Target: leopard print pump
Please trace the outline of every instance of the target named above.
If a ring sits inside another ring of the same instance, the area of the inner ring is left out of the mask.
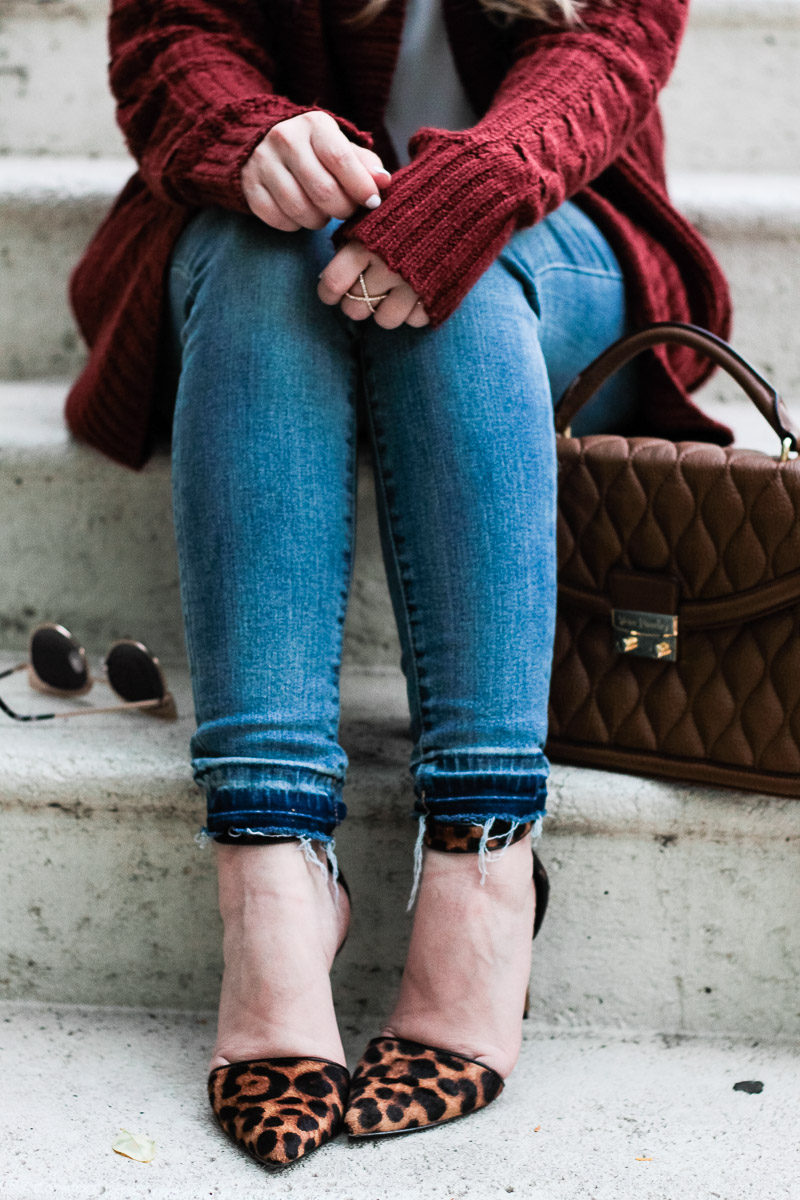
[[[211,1106],[224,1132],[238,1145],[267,1167],[278,1168],[286,1166],[335,1137],[341,1131],[350,1078],[346,1067],[320,1058],[284,1057],[234,1063],[218,1067],[209,1074],[208,1090]]]
[[[223,1131],[238,1145],[268,1169],[277,1170],[287,1166],[337,1136],[342,1129],[351,1076],[346,1067],[322,1058],[291,1056],[236,1062],[217,1067],[208,1075],[208,1094],[212,1109]],[[350,902],[350,889],[343,874],[338,871],[338,881]],[[348,938],[346,932],[336,951],[337,956]],[[289,842],[294,838],[274,839]],[[329,859],[326,867],[333,872]]]
[[[496,1071],[461,1055],[408,1040],[385,1036],[373,1039],[368,1045],[353,1076],[345,1122],[346,1131],[353,1138],[408,1132],[444,1123],[482,1108],[498,1096],[505,1083]]]
[[[390,1036],[379,1036],[369,1043],[353,1074],[344,1125],[351,1139],[410,1132],[439,1125],[469,1114],[487,1105],[502,1092],[505,1082],[499,1073],[475,1060],[448,1050]],[[429,816],[425,823],[423,844],[431,849],[449,853],[479,853],[483,829],[478,825],[436,822]],[[547,872],[534,851],[533,856],[533,882],[536,898],[533,938],[538,934],[548,904],[549,886]],[[520,840],[531,832],[531,823],[521,824],[512,830],[511,824],[497,822],[485,847],[491,851]],[[528,997],[526,993],[524,1016],[528,1015]]]

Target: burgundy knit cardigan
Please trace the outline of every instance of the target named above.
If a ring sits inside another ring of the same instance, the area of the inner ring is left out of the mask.
[[[110,79],[121,127],[138,166],[73,273],[69,296],[90,352],[88,363],[67,397],[65,415],[71,433],[122,464],[139,470],[153,453],[165,373],[160,365],[166,272],[174,242],[195,210],[212,205],[247,213],[239,172],[252,151],[275,123],[304,111],[327,110],[350,139],[376,150],[394,175],[378,210],[359,209],[333,234],[331,254],[348,238],[358,238],[412,285],[421,297],[434,328],[446,320],[517,229],[533,224],[571,197],[598,223],[622,262],[633,325],[666,319],[690,320],[727,337],[730,318],[729,292],[719,266],[698,234],[670,203],[665,185],[662,128],[655,101],[672,68],[687,18],[687,0],[585,0],[582,26],[570,30],[527,19],[505,25],[487,15],[478,0],[443,0],[446,25],[458,74],[479,119],[471,129],[454,132],[425,126],[409,140],[410,164],[400,167],[382,122],[401,36],[406,0],[392,0],[379,18],[360,31],[343,25],[342,18],[361,10],[364,0],[113,0],[110,22]],[[649,352],[644,371],[642,431],[727,442],[731,431],[703,416],[686,395],[706,377],[709,366],[684,349]]]

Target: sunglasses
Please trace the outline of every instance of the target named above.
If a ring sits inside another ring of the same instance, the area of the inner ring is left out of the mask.
[[[64,712],[36,714],[18,714],[0,698],[0,710],[13,719],[23,721],[36,721],[136,708],[156,717],[173,720],[178,716],[174,698],[168,690],[158,659],[142,644],[131,639],[119,639],[113,643],[104,660],[102,676],[92,677],[85,649],[69,631],[61,625],[45,623],[36,627],[29,637],[29,660],[0,673],[1,679],[27,668],[29,684],[38,692],[65,697],[76,697],[86,694],[96,682],[110,687],[125,703],[108,707],[88,707]]]

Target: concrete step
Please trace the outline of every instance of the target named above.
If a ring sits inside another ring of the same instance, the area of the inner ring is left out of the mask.
[[[648,1028],[671,1034],[724,1033],[766,1040],[800,1033],[797,841],[800,837],[800,803],[731,789],[703,788],[561,766],[553,769],[541,854],[551,876],[551,908],[534,951],[534,1019],[562,1029],[589,1024],[631,1032]],[[204,1009],[215,1004],[221,965],[212,850],[193,841],[203,818],[202,796],[191,778],[187,747],[193,724],[188,673],[170,662],[167,672],[181,720],[166,724],[140,714],[116,713],[29,725],[0,724],[1,893],[5,899],[0,972],[0,998]],[[337,839],[337,850],[355,902],[352,932],[337,963],[337,985],[344,1010],[355,1013],[386,1011],[398,979],[411,920],[405,911],[411,880],[415,825],[409,816],[414,793],[407,766],[410,744],[404,683],[397,668],[343,671],[341,742],[351,761],[345,795],[350,814]],[[50,699],[32,694],[22,673],[2,682],[4,698],[24,712],[49,711]],[[4,652],[0,668],[19,658]]]
[[[279,1191],[298,1200],[345,1197],[349,1200],[490,1200],[513,1193],[515,1200],[603,1200],[719,1197],[727,1200],[792,1200],[799,1165],[795,1138],[799,1067],[796,1049],[761,1042],[602,1035],[588,1031],[555,1034],[528,1023],[520,1060],[501,1097],[479,1114],[418,1137],[349,1144],[342,1136],[281,1177]],[[218,1130],[205,1098],[204,1074],[213,1034],[214,1015],[12,1004],[0,1006],[5,1106],[10,1115],[0,1134],[6,1200],[80,1200],[107,1195],[115,1200],[175,1200],[175,1196],[249,1199],[270,1184],[261,1168],[231,1145]],[[110,1149],[121,1127],[154,1139],[156,1156],[146,1165],[119,1156]],[[375,1029],[361,1014],[342,1010],[344,1040],[351,1066]],[[760,1095],[733,1090],[747,1079],[764,1083]]]
[[[0,504],[5,518],[0,524],[0,562],[8,564],[0,594],[0,646],[24,645],[29,629],[42,620],[56,620],[75,630],[91,649],[102,651],[117,636],[136,636],[162,658],[184,658],[185,651],[172,516],[169,456],[157,453],[141,473],[124,470],[94,450],[71,439],[63,422],[65,383],[0,383]],[[362,445],[359,456],[356,555],[345,629],[344,661],[349,664],[400,663],[400,650],[381,553],[371,465]]]
[[[0,158],[0,327],[4,331],[0,346],[0,378],[74,376],[85,359],[85,351],[68,308],[67,285],[70,272],[116,196],[135,166],[129,158],[110,159],[25,157]]]
[[[735,348],[780,391],[786,400],[800,404],[800,356],[797,351],[797,325],[800,312],[800,170],[794,175],[750,175],[742,173],[676,173],[670,177],[670,190],[676,204],[708,240],[729,279],[733,299],[734,319],[731,340]],[[735,384],[720,373],[713,384],[713,395],[734,403],[739,393]]]
[[[800,171],[800,135],[797,124],[797,65],[800,58],[800,3],[796,0],[692,0],[690,21],[672,76],[662,95],[669,169],[680,170],[782,173]]]
[[[106,28],[110,0],[5,0],[0,11],[0,154],[118,155],[124,153],[124,141],[116,124],[113,99],[107,81],[108,54]]]
[[[136,636],[163,658],[184,658],[185,650],[172,517],[169,455],[156,454],[141,474],[124,470],[93,450],[70,439],[63,422],[64,382],[20,382],[0,384],[0,504],[5,518],[0,524],[0,562],[8,564],[0,594],[0,648],[23,645],[32,626],[45,619],[61,622],[79,634],[90,650],[101,652],[118,636]],[[349,665],[399,665],[400,648],[381,552],[370,452],[362,443],[359,453],[356,555],[345,629],[344,662]],[[733,426],[740,444],[777,454],[777,437],[747,399],[726,397],[726,390],[715,378],[704,390],[703,405],[708,412]]]
[[[0,177],[0,323],[5,335],[0,343],[0,378],[31,379],[74,376],[84,359],[84,351],[65,301],[68,273],[131,169],[129,160],[50,159],[17,157],[3,161]],[[800,398],[800,361],[796,352],[797,295],[800,290],[800,170],[793,176],[702,173],[675,173],[671,184],[679,205],[708,236],[731,280],[736,308],[735,342],[741,353],[778,382],[786,396]],[[721,394],[734,395],[733,387]]]
[[[784,171],[800,170],[800,144],[796,120],[796,66],[800,37],[800,0],[694,0],[688,29],[674,73],[663,98],[673,168]],[[114,119],[113,102],[107,85],[106,0],[7,0],[0,15],[0,153],[39,153],[77,155],[116,155],[124,145]]]

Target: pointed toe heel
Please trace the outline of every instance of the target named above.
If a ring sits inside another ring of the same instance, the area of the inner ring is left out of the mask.
[[[283,1057],[233,1063],[215,1068],[208,1077],[209,1101],[220,1126],[230,1139],[266,1167],[276,1169],[288,1166],[333,1138],[341,1131],[350,1082],[349,1072],[341,1065],[322,1059],[302,1057]]]
[[[232,1141],[268,1169],[277,1170],[290,1165],[337,1136],[342,1130],[350,1083],[350,1074],[346,1067],[326,1059],[306,1056],[291,1056],[242,1061],[219,1066],[210,1072],[207,1083],[209,1100],[220,1127]],[[341,871],[336,877],[350,903],[350,889]],[[346,931],[336,951],[337,956],[347,940]],[[333,869],[328,859],[327,866],[333,876]]]
[[[498,1072],[473,1059],[448,1050],[389,1036],[379,1036],[369,1043],[353,1074],[344,1125],[351,1140],[416,1131],[440,1125],[483,1108],[499,1096],[504,1087],[504,1079]],[[482,842],[480,826],[439,822],[427,817],[423,844],[430,849],[448,853],[478,853]],[[535,940],[543,922],[549,899],[549,879],[542,863],[534,850],[532,879],[535,896],[535,914],[532,934]],[[501,829],[487,841],[486,849],[493,850],[515,843],[530,834],[532,826],[530,822]],[[525,994],[524,1017],[528,1017],[529,989]]]
[[[446,1123],[484,1107],[499,1095],[504,1085],[502,1077],[495,1071],[473,1060],[446,1050],[403,1039],[385,1036],[376,1038],[370,1042],[353,1075],[344,1127],[351,1138],[364,1138],[417,1131]]]

